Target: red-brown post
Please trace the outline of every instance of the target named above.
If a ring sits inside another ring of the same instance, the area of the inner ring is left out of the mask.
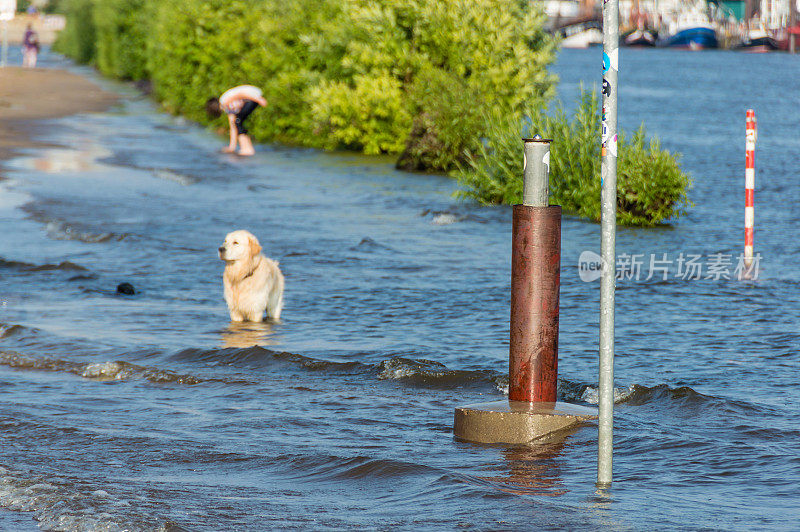
[[[513,401],[540,402],[556,402],[557,389],[561,233],[561,206],[547,206],[549,163],[549,141],[538,139],[525,139],[526,150],[525,169],[526,186],[522,205],[513,206],[511,303],[509,385],[509,399]],[[528,198],[541,205],[525,204]]]

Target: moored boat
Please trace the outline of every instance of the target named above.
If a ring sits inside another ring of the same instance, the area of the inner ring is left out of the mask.
[[[752,53],[765,52],[779,49],[779,44],[774,38],[761,29],[751,30],[745,34],[740,42],[732,47],[735,50],[743,51]]]
[[[621,44],[628,46],[651,47],[656,45],[656,36],[652,30],[638,28],[622,36],[621,40]]]
[[[716,31],[707,14],[697,8],[680,14],[668,27],[667,37],[658,42],[662,46],[695,50],[718,48],[718,40]]]
[[[554,33],[561,36],[560,44],[562,48],[585,48],[596,45],[601,45],[603,41],[602,22],[593,18],[589,18],[584,20],[574,21],[554,29]]]

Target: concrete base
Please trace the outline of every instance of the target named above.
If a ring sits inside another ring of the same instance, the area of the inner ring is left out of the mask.
[[[564,430],[589,420],[598,418],[597,409],[559,402],[555,403],[534,403],[503,400],[494,402],[469,405],[455,409],[454,426],[454,437],[464,440],[481,443],[526,444],[555,432]]]

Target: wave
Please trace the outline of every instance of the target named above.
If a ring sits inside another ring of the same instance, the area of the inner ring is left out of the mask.
[[[242,370],[245,376],[188,374],[123,361],[81,362],[34,356],[8,351],[0,351],[0,365],[22,370],[65,372],[87,379],[104,382],[111,381],[146,380],[150,382],[189,385],[208,383],[219,383],[233,385],[253,385],[259,383],[258,373],[251,370],[277,370],[322,372],[329,375],[370,377],[380,381],[394,381],[407,385],[430,389],[445,389],[465,388],[478,391],[508,393],[508,375],[492,369],[452,369],[437,361],[396,356],[374,363],[358,361],[342,361],[321,359],[294,353],[271,350],[258,345],[244,348],[191,348],[182,350],[168,356],[168,360],[195,368],[231,367]],[[769,407],[700,393],[687,386],[672,387],[666,384],[647,386],[633,384],[627,387],[614,387],[614,403],[632,406],[641,406],[653,404],[681,408],[723,408],[747,413],[758,412],[768,413]],[[558,396],[560,401],[597,405],[600,399],[596,384],[571,380],[560,376],[558,380]],[[14,339],[17,343],[40,331],[15,324],[0,323],[0,339]]]
[[[78,229],[62,221],[51,221],[46,222],[45,229],[48,237],[54,240],[63,240],[78,241],[86,243],[104,243],[110,241],[121,241],[130,235],[124,234],[116,234],[112,232],[107,232],[95,233],[88,231]]]
[[[465,370],[451,369],[441,363],[429,360],[395,357],[373,364],[356,361],[332,361],[286,352],[273,351],[259,346],[245,348],[204,349],[200,348],[184,349],[168,357],[172,361],[197,367],[200,363],[207,367],[232,367],[247,371],[252,376],[254,368],[278,370],[282,367],[291,371],[298,370],[320,372],[331,375],[372,377],[378,380],[396,381],[406,385],[430,389],[447,389],[462,388],[508,394],[508,376],[493,370]],[[259,382],[258,377],[206,376],[177,373],[173,371],[130,363],[125,361],[79,362],[55,358],[37,357],[9,351],[0,351],[0,365],[22,370],[63,372],[99,382],[116,381],[145,380],[155,383],[194,385],[205,383],[219,383],[231,385],[253,385]],[[559,378],[558,386],[560,401],[594,403],[590,385]],[[0,324],[0,338],[19,334],[25,329],[18,326]]]
[[[444,226],[465,221],[472,221],[480,223],[486,223],[486,220],[477,216],[470,214],[463,214],[447,210],[441,211],[426,209],[419,215],[425,217],[430,216],[432,225]]]
[[[395,357],[381,362],[377,366],[377,377],[382,380],[386,379],[401,380],[413,383],[442,388],[448,388],[473,384],[490,384],[498,390],[507,392],[508,382],[507,376],[493,370],[453,370],[439,362],[422,359],[412,359],[400,357]]]
[[[0,323],[0,339],[8,338],[16,335],[23,334],[26,328],[20,325],[12,324],[8,324]]]
[[[46,208],[48,204],[47,202],[34,203],[23,206],[22,210],[26,212],[32,220],[45,224],[45,232],[50,239],[57,240],[77,241],[87,243],[103,243],[111,241],[120,241],[131,235],[125,233],[121,234],[110,232],[94,232],[74,224],[53,217]]]
[[[394,249],[389,246],[380,243],[368,237],[364,237],[358,244],[350,248],[351,251],[367,252],[388,251],[394,251]]]
[[[118,499],[105,490],[95,486],[87,486],[69,479],[48,476],[29,471],[21,471],[0,465],[0,506],[8,510],[33,513],[40,529],[47,530],[102,530],[110,532],[155,530],[161,532],[179,532],[187,530],[173,522],[135,515],[125,515],[123,508],[133,508],[128,501]]]
[[[672,407],[703,409],[719,409],[731,412],[736,412],[746,415],[767,415],[777,413],[772,407],[739,400],[701,393],[688,386],[682,386],[672,387],[666,384],[661,384],[650,387],[635,384],[630,386],[630,391],[624,402],[633,406],[641,406],[650,404],[665,405]]]
[[[89,271],[84,267],[69,261],[63,261],[57,264],[44,264],[40,265],[24,262],[4,259],[0,257],[0,268],[7,269],[16,269],[16,270],[33,272],[42,271],[53,271],[57,270],[68,271]]]
[[[165,168],[155,168],[150,170],[156,178],[172,181],[185,186],[194,184],[198,181],[195,177],[177,172],[173,170]]]
[[[599,404],[599,391],[598,387],[590,385],[586,385],[580,393],[580,400],[590,404],[596,405]],[[613,394],[613,400],[615,404],[627,402],[631,398],[635,385],[625,388],[614,387]]]
[[[285,454],[275,457],[271,462],[280,466],[286,477],[294,479],[334,480],[373,479],[391,479],[399,477],[406,478],[411,475],[420,475],[445,472],[425,464],[388,459],[382,459],[365,456],[344,457],[319,453],[321,454]]]
[[[336,372],[361,373],[367,371],[370,366],[359,362],[342,362],[325,360],[292,353],[275,351],[258,346],[243,348],[204,349],[198,348],[185,349],[169,357],[177,361],[224,366],[241,366],[261,368],[270,367],[277,365],[288,365],[294,367],[301,367],[308,370]]]
[[[190,375],[180,374],[167,370],[142,366],[122,361],[93,363],[77,362],[59,359],[34,357],[12,352],[0,352],[0,364],[14,369],[70,373],[88,379],[102,382],[113,381],[124,381],[138,379],[143,379],[155,383],[165,383],[193,385],[212,380],[213,379],[205,379]]]

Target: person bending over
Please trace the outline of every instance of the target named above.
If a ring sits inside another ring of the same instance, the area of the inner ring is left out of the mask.
[[[263,98],[261,89],[251,85],[240,85],[227,90],[219,98],[213,97],[208,99],[206,103],[206,113],[213,118],[218,118],[224,111],[228,116],[230,131],[230,141],[228,146],[221,151],[228,153],[236,153],[237,141],[239,146],[239,155],[250,156],[255,153],[252,142],[248,135],[244,122],[257,106],[267,106],[267,101]]]

